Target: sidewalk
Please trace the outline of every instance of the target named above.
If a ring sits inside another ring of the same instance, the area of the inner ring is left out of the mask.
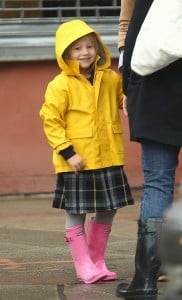
[[[101,282],[97,284],[88,285],[79,283],[76,278],[72,261],[66,245],[64,241],[64,228],[65,216],[63,211],[52,208],[52,200],[51,196],[34,196],[6,198],[0,197],[0,300],[55,300],[59,299],[64,300],[103,300],[122,299],[115,296],[115,290],[117,285],[121,282],[129,282],[133,274],[133,269],[136,240],[137,222],[138,217],[140,190],[134,190],[133,193],[137,203],[133,206],[129,206],[119,210],[115,218],[106,256],[107,263],[109,268],[117,272],[119,279],[113,282]],[[160,294],[157,300],[161,300],[167,284],[165,283],[158,283]]]

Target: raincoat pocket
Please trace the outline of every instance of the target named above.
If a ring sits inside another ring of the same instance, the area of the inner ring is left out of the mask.
[[[68,129],[66,132],[66,133],[68,137],[68,138],[73,139],[88,138],[93,136],[93,130],[90,126],[89,128],[79,129]]]

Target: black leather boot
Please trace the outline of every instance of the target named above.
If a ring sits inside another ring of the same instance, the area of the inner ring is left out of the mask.
[[[126,299],[131,299],[140,296],[140,299],[142,299],[146,296],[156,296],[158,291],[157,288],[157,273],[159,269],[161,264],[158,255],[158,248],[159,238],[161,231],[163,219],[159,218],[150,218],[143,221],[138,221],[138,237],[135,258],[135,273],[132,282],[127,286],[124,284],[119,284],[116,291],[116,296],[120,297],[124,297]]]

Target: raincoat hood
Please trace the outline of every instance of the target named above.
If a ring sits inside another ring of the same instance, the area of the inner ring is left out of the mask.
[[[80,73],[79,68],[79,63],[76,61],[64,60],[63,55],[63,54],[68,47],[75,41],[80,38],[88,34],[93,33],[97,36],[96,37],[98,45],[98,55],[97,62],[96,66],[97,70],[101,70],[110,67],[111,61],[109,52],[107,48],[102,41],[100,35],[93,29],[83,21],[81,20],[73,20],[64,23],[57,28],[56,35],[55,48],[56,56],[58,64],[62,71],[63,71],[68,75],[73,75],[77,73]]]

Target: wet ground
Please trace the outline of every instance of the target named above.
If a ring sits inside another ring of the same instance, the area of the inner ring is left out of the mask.
[[[51,207],[52,203],[51,195],[10,197],[0,197],[0,300],[55,300],[59,299],[64,300],[103,300],[122,299],[115,296],[115,291],[118,284],[122,282],[129,282],[132,276],[136,241],[137,221],[138,217],[140,190],[132,190],[137,203],[133,206],[129,206],[119,210],[115,218],[106,254],[106,259],[108,267],[118,273],[118,280],[111,282],[102,282],[87,285],[79,283],[76,278],[72,260],[64,240],[64,227],[65,217],[64,212]],[[159,295],[157,300],[162,300],[168,283],[162,282],[158,284],[159,290]],[[175,199],[179,197],[179,191],[176,190]]]

